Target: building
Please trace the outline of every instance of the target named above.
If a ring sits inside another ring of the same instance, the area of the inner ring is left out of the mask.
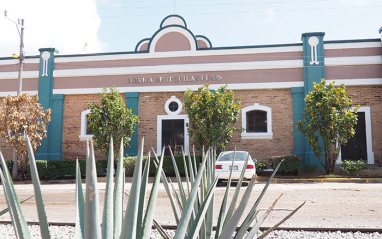
[[[53,109],[52,120],[49,126],[48,135],[36,154],[37,158],[55,160],[85,158],[85,140],[91,136],[86,131],[86,116],[89,112],[88,101],[97,101],[97,95],[103,88],[116,86],[125,98],[127,107],[133,108],[140,119],[137,131],[133,136],[132,145],[126,152],[130,155],[136,155],[138,141],[145,136],[145,152],[153,147],[159,154],[163,144],[171,143],[183,146],[187,151],[191,145],[187,130],[188,117],[182,108],[183,94],[189,88],[194,90],[208,82],[213,89],[226,84],[242,99],[242,111],[238,126],[245,129],[242,133],[236,133],[228,147],[249,151],[258,160],[263,161],[274,155],[285,155],[296,154],[302,156],[305,165],[316,163],[312,152],[303,135],[296,130],[296,121],[303,118],[304,96],[313,89],[313,82],[319,82],[323,77],[338,84],[344,83],[355,105],[362,106],[358,111],[359,121],[356,138],[342,149],[342,158],[364,159],[369,164],[382,164],[382,53],[381,39],[325,41],[323,32],[303,33],[301,43],[290,44],[235,47],[222,47],[214,48],[207,37],[194,34],[188,27],[184,19],[177,15],[170,15],[162,21],[158,30],[150,37],[139,42],[134,51],[130,52],[72,55],[57,55],[54,48],[40,48],[40,56],[27,57],[23,75],[23,92],[38,94],[42,105]],[[0,97],[16,94],[17,84],[17,60],[9,58],[0,58]],[[0,140],[1,151],[7,158],[11,158],[11,148]]]

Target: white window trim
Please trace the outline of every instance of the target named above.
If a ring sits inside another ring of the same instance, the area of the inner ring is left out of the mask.
[[[372,147],[372,135],[371,120],[370,107],[361,107],[357,109],[357,112],[364,112],[365,114],[365,125],[366,137],[367,157],[367,164],[373,164],[375,163],[374,158],[374,153]],[[340,152],[338,158],[336,162],[338,164],[342,162],[342,155],[340,150]],[[353,108],[350,110],[354,112]]]
[[[272,111],[270,107],[259,105],[261,104],[255,103],[254,104],[254,105],[246,107],[242,109],[242,125],[243,131],[240,136],[244,139],[271,139],[273,138],[272,125]],[[257,110],[266,111],[267,113],[267,132],[265,133],[252,133],[254,132],[248,133],[246,131],[247,121],[246,117],[246,113],[253,110]]]
[[[87,135],[86,133],[87,121],[86,123],[87,117],[87,116],[91,111],[91,109],[87,109],[87,110],[81,112],[81,134],[79,135],[80,141],[92,140],[93,139],[93,135]]]
[[[170,115],[177,115],[181,112],[182,108],[182,102],[177,98],[175,97],[177,96],[171,96],[171,98],[166,101],[165,106],[166,113]],[[169,108],[170,103],[173,103],[171,102],[176,102],[178,105],[178,109],[176,111],[172,112]]]
[[[181,119],[185,120],[184,121],[184,143],[183,148],[186,156],[187,154],[188,156],[189,146],[189,136],[188,129],[187,124],[188,126],[189,120],[188,115],[157,115],[157,155],[161,155],[162,151],[162,120]]]

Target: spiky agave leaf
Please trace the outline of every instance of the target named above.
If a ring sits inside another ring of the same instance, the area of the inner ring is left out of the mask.
[[[0,175],[3,186],[4,192],[7,199],[8,208],[9,208],[15,232],[17,238],[25,239],[29,239],[30,235],[26,221],[21,209],[21,206],[14,188],[13,182],[12,180],[4,159],[2,154],[0,151],[0,158],[1,162],[2,170],[0,170]]]
[[[122,137],[121,141],[118,159],[118,161],[115,178],[114,193],[114,204],[113,202],[114,210],[114,227],[113,234],[114,234],[113,238],[119,238],[121,233],[122,228],[123,212],[124,187],[125,176],[124,173],[123,157],[124,153],[123,146],[123,139]]]
[[[258,239],[262,239],[268,235],[269,233],[278,228],[279,224],[280,225],[288,219],[298,211],[306,202],[306,201],[303,203],[291,212],[285,217],[276,224],[270,228],[268,230],[258,237]],[[252,229],[249,233],[246,238],[247,239],[253,238],[254,234],[257,232],[256,228],[252,228]]]
[[[171,207],[172,207],[175,219],[177,224],[178,224],[180,217],[179,213],[177,209],[175,199],[172,193],[171,194],[170,184],[167,179],[164,171],[162,169],[161,174],[161,180],[163,184],[167,194],[170,200]],[[154,150],[155,149],[152,149],[154,153],[154,157],[153,161],[156,168],[158,168],[159,161]],[[164,149],[163,147],[162,152],[164,152],[165,148]]]
[[[152,187],[149,199],[146,210],[146,212],[144,220],[142,227],[142,233],[140,238],[143,239],[149,239],[151,234],[152,222],[153,224],[154,211],[156,203],[158,192],[160,180],[161,173],[163,165],[164,153],[165,152],[162,152],[161,159],[158,166],[154,181]]]
[[[194,207],[194,203],[197,198],[197,193],[198,195],[199,188],[203,174],[204,169],[206,164],[207,156],[205,156],[200,167],[193,187],[192,188],[181,218],[179,223],[177,227],[176,233],[174,239],[184,239],[186,235],[188,226],[190,221],[191,215],[193,212]]]
[[[83,239],[84,237],[84,215],[85,201],[84,197],[82,184],[80,167],[79,165],[78,158],[76,161],[76,219],[75,234],[75,238],[78,239]]]
[[[144,137],[142,139],[141,144],[139,148],[138,154],[135,166],[133,178],[130,191],[128,203],[126,209],[125,215],[123,221],[123,225],[121,234],[120,238],[129,239],[135,239],[136,237],[138,211],[140,187],[141,186],[143,154]]]
[[[225,193],[220,209],[218,218],[216,231],[215,234],[215,239],[217,239],[220,234],[223,227],[226,216],[226,210],[228,202],[228,197],[231,185],[233,169],[234,164],[235,160],[236,149],[235,147],[234,155],[231,166],[231,168],[229,176]]]
[[[187,199],[186,198],[185,191],[183,185],[182,179],[181,179],[179,171],[176,163],[175,158],[171,149],[170,147],[169,149],[170,153],[174,169],[178,185],[180,197],[181,197],[182,206],[183,208],[186,203]]]
[[[97,178],[96,171],[94,151],[93,142],[91,142],[90,145],[89,156],[88,154],[86,165],[86,184],[85,207],[85,214],[84,219],[85,217],[84,234],[84,239],[101,239],[101,233],[99,211],[99,199]]]
[[[244,220],[239,228],[238,232],[236,233],[239,235],[244,235],[244,234],[248,229],[250,225],[254,218],[253,217],[254,214],[256,213],[258,205],[259,205],[266,191],[273,179],[280,166],[283,161],[282,159],[268,180],[261,193],[257,199],[255,203],[252,207]]]
[[[199,210],[191,227],[187,236],[187,239],[196,239],[199,234],[199,231],[203,223],[204,219],[205,216],[209,208],[214,197],[215,189],[217,182],[218,179],[215,179],[208,191],[204,200]],[[207,237],[205,238],[209,238],[211,237]]]
[[[244,180],[245,173],[249,158],[249,154],[248,153],[242,170],[242,171],[238,182],[236,186],[234,194],[229,208],[227,212],[225,220],[223,225],[225,226],[232,216],[234,212],[236,206],[237,200],[239,195],[243,180]],[[235,154],[234,152],[234,156],[235,158]]]
[[[114,221],[114,217],[113,212],[114,208],[113,187],[114,159],[113,137],[110,137],[109,153],[108,160],[107,173],[106,184],[105,195],[103,212],[102,227],[102,238],[105,239],[111,238],[113,237]]]
[[[138,209],[137,228],[137,234],[136,238],[142,238],[143,219],[144,217],[144,210],[146,195],[146,189],[148,184],[148,180],[150,164],[150,153],[149,151],[148,158],[145,164],[144,171],[142,177],[140,192]]]
[[[8,212],[9,210],[8,206],[7,208],[4,209],[0,211],[0,216],[1,216]],[[33,197],[35,196],[33,195],[29,197],[28,198],[21,201],[20,200],[20,204],[21,204],[27,201]]]
[[[49,226],[45,209],[42,195],[39,177],[37,168],[34,155],[32,146],[28,136],[27,141],[28,151],[30,163],[30,169],[32,181],[33,183],[35,196],[38,215],[41,234],[42,239],[49,239],[50,235]]]
[[[239,205],[234,213],[227,223],[225,225],[219,237],[219,239],[226,239],[231,238],[234,233],[236,229],[240,219],[244,212],[246,206],[249,200],[253,187],[255,183],[255,177],[252,177],[252,178],[245,192],[240,201]]]

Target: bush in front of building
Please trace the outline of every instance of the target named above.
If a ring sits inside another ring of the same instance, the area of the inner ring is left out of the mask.
[[[297,174],[298,171],[301,167],[301,157],[296,155],[292,155],[290,156],[272,156],[272,157],[268,159],[270,165],[272,169],[275,169],[279,163],[283,160],[284,160],[280,167],[278,171],[278,173],[283,174]]]
[[[355,135],[355,127],[357,123],[357,117],[356,113],[359,106],[352,108],[352,99],[348,96],[344,83],[337,87],[334,86],[334,81],[326,85],[324,78],[320,83],[314,83],[313,90],[305,98],[306,107],[303,112],[305,119],[297,121],[297,129],[305,136],[313,150],[316,157],[320,163],[325,169],[327,175],[334,173],[335,165],[342,145],[345,145],[348,140]]]
[[[110,138],[113,137],[114,153],[114,159],[116,159],[119,152],[121,141],[125,149],[130,145],[131,137],[139,120],[138,116],[133,114],[134,110],[126,108],[125,101],[120,94],[118,89],[111,87],[108,94],[107,88],[104,88],[102,92],[98,94],[100,100],[100,104],[92,102],[88,104],[91,110],[90,114],[88,114],[88,129],[93,133],[93,139],[96,143],[94,148],[100,150],[107,158],[109,153]]]
[[[267,164],[265,162],[261,162],[257,161],[255,163],[256,171],[262,172],[263,171],[266,169],[267,169]]]
[[[75,177],[76,167],[76,161],[72,160],[54,161],[56,160],[36,160],[36,164],[40,179],[51,179],[70,178]],[[124,157],[125,176],[129,177],[133,176],[134,170],[135,165],[137,157],[135,156]],[[167,175],[172,177],[175,176],[175,172],[171,157],[172,156],[165,156],[164,159],[163,169],[166,174]],[[107,167],[107,160],[96,160],[97,173],[97,177],[101,177],[106,175]],[[183,160],[183,156],[174,156],[179,172],[181,176],[185,176],[185,172]],[[79,163],[81,172],[85,172],[85,160],[80,160]],[[196,165],[198,166],[201,161],[201,156],[196,156]],[[12,161],[6,161],[8,167],[11,172],[12,166]],[[150,168],[151,172],[155,172],[155,165],[151,163]],[[30,178],[30,168],[28,165],[27,177]],[[147,157],[144,157],[144,163],[147,159]],[[154,173],[150,174],[150,176],[154,176]]]
[[[240,114],[240,109],[241,101],[240,97],[235,98],[234,91],[227,89],[227,85],[223,86],[216,90],[211,90],[208,84],[206,84],[201,87],[199,87],[197,93],[188,88],[184,95],[185,99],[184,108],[189,118],[188,132],[194,140],[196,144],[196,148],[202,151],[203,147],[205,148],[212,147],[219,151],[224,149],[231,139],[234,131],[241,131],[241,129],[237,129],[236,125]]]
[[[68,178],[75,177],[76,173],[76,161],[72,160],[54,161],[56,160],[36,160],[36,164],[40,179],[49,179]],[[97,172],[97,176],[105,176],[107,169],[107,160],[96,160]],[[86,160],[80,160],[79,163],[81,172],[85,172],[86,164]],[[30,168],[28,165],[27,177],[30,178],[31,174],[30,173]]]
[[[365,162],[361,160],[354,161],[348,160],[344,160],[341,164],[341,170],[345,172],[347,175],[352,176],[358,176],[360,172],[364,170],[365,166]]]
[[[134,170],[135,165],[137,157],[135,156],[132,156],[124,158],[125,176],[129,177],[133,176]],[[171,156],[164,156],[163,166],[163,170],[167,176],[172,176],[170,177],[176,176],[175,174],[175,170],[172,161]],[[180,175],[180,176],[184,177],[185,175],[185,170],[184,165],[183,156],[174,156]],[[155,166],[154,164],[150,164],[150,172],[154,172],[149,175],[154,177],[154,173],[156,171]],[[195,156],[197,168],[201,160],[201,156]],[[147,157],[144,157],[144,164],[147,159]],[[152,157],[152,161],[153,159],[155,157]]]

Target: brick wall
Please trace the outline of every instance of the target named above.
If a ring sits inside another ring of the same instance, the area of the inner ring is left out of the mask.
[[[350,86],[352,87],[347,87],[347,91],[350,98],[351,97],[355,106],[358,105],[365,107],[367,106],[370,107],[371,120],[372,134],[372,146],[373,148],[375,165],[382,165],[382,86]]]
[[[147,154],[152,147],[157,151],[157,115],[167,115],[167,112],[165,110],[165,104],[167,100],[174,96],[179,99],[183,104],[184,100],[184,92],[171,92],[167,93],[140,93],[139,100],[138,111],[139,109],[139,116],[140,122],[138,126],[138,137],[139,143],[144,136],[145,144],[144,153]],[[180,113],[181,114],[185,114],[184,107]]]
[[[81,112],[90,108],[88,105],[88,102],[99,102],[97,93],[93,95],[65,95],[63,118],[63,140],[62,151],[64,160],[85,159],[86,153],[86,141],[80,141],[79,135],[81,134]],[[100,159],[104,156],[98,152],[96,152],[96,159]]]
[[[293,122],[292,97],[289,89],[281,89],[276,90],[235,90],[235,97],[241,97],[242,101],[242,108],[253,105],[255,103],[272,108],[273,135],[273,139],[242,139],[239,132],[235,132],[233,137],[226,150],[233,150],[236,145],[237,150],[247,150],[255,158],[260,161],[265,161],[270,157],[274,155],[291,155],[293,152]],[[164,107],[167,100],[174,95],[182,102],[184,102],[184,92],[172,92],[168,93],[140,93],[139,112],[140,121],[138,129],[139,141],[143,136],[145,139],[145,153],[152,147],[156,150],[157,145],[157,115],[167,115]],[[242,128],[241,121],[241,117],[238,122],[237,127]],[[192,146],[192,139],[190,139],[190,149]],[[185,114],[184,108],[180,114]]]
[[[241,108],[253,105],[255,103],[259,103],[260,105],[270,107],[272,110],[272,123],[273,139],[242,139],[239,132],[235,132],[233,137],[226,150],[232,150],[236,147],[237,150],[242,150],[249,151],[252,157],[257,159],[259,161],[265,161],[270,157],[274,155],[289,155],[293,154],[293,145],[294,141],[293,134],[293,106],[292,97],[290,89],[275,89],[271,90],[235,90],[235,96],[240,96],[242,101]],[[244,128],[247,126],[242,126],[241,115],[237,125],[238,128]]]

